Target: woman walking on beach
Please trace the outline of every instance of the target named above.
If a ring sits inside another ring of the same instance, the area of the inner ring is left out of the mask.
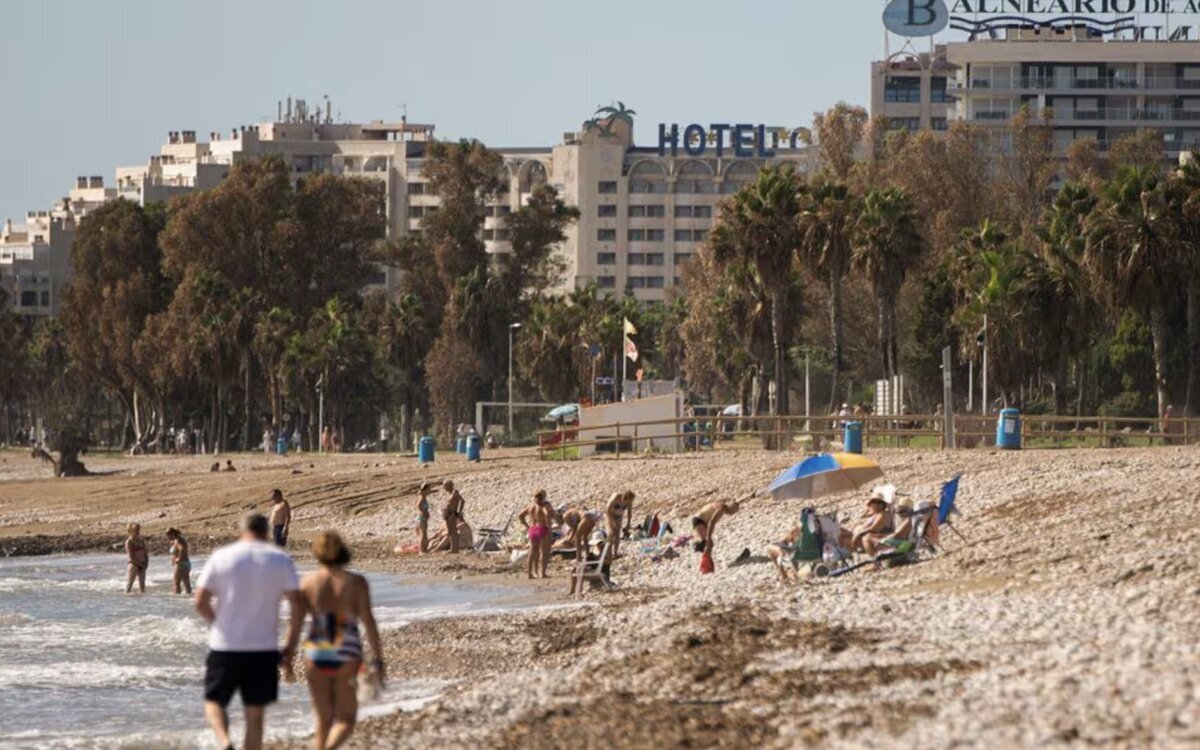
[[[170,528],[166,534],[171,543],[169,551],[172,557],[173,577],[173,592],[176,594],[185,593],[189,595],[193,592],[190,579],[191,567],[189,552],[189,545],[186,539],[178,529]]]
[[[427,482],[423,482],[419,489],[419,498],[417,504],[418,515],[417,520],[418,542],[418,550],[420,554],[427,554],[429,549],[428,524],[431,516],[429,498],[433,491],[433,486]]]
[[[313,542],[312,551],[320,567],[301,581],[301,592],[311,624],[303,649],[307,667],[307,677],[315,719],[314,747],[318,750],[333,750],[343,745],[349,738],[355,726],[357,715],[356,678],[364,657],[359,625],[365,629],[373,658],[370,678],[382,685],[384,669],[380,636],[371,608],[369,587],[366,579],[345,569],[351,558],[350,551],[336,532],[323,530]]]
[[[140,524],[130,523],[127,527],[128,536],[124,546],[127,554],[128,564],[127,584],[125,590],[126,594],[131,593],[135,578],[138,583],[140,593],[145,593],[145,580],[148,563],[148,553],[145,541],[141,536]]]

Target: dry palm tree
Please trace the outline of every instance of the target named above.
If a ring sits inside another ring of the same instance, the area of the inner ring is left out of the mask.
[[[734,262],[743,266],[753,275],[756,285],[766,290],[770,306],[774,369],[777,396],[774,415],[785,414],[789,412],[787,373],[785,350],[788,342],[783,305],[800,241],[799,222],[800,209],[799,194],[801,183],[790,167],[763,168],[755,182],[744,187],[721,206],[719,219],[710,239],[710,245],[717,261],[723,263]]]
[[[1139,167],[1125,167],[1104,188],[1100,203],[1086,223],[1087,233],[1085,263],[1092,275],[1098,294],[1114,310],[1132,308],[1148,320],[1153,342],[1153,355],[1159,416],[1164,415],[1167,402],[1166,371],[1167,305],[1179,283],[1181,237],[1178,206],[1172,197],[1169,184],[1155,170]]]
[[[909,270],[915,266],[928,247],[918,228],[915,208],[905,192],[895,188],[874,189],[864,198],[855,228],[854,264],[865,274],[876,296],[879,346],[885,376],[890,378],[899,374],[898,349],[898,331],[896,310],[899,293]]]

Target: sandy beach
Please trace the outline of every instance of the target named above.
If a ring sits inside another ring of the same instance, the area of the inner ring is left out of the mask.
[[[717,531],[717,574],[702,577],[691,549],[663,562],[628,554],[613,566],[619,592],[567,600],[566,564],[555,562],[551,581],[526,589],[548,609],[415,623],[385,634],[392,677],[451,681],[441,698],[419,710],[364,721],[350,747],[721,747],[858,747],[880,742],[929,747],[1194,747],[1200,744],[1200,496],[1200,451],[1159,448],[1100,451],[875,452],[890,481],[919,498],[934,498],[942,481],[963,472],[958,527],[970,542],[945,534],[942,554],[918,565],[783,586],[767,564],[727,565],[745,547],[755,555],[794,524],[800,505],[757,498]],[[294,504],[293,550],[303,556],[309,535],[327,526],[343,530],[364,563],[420,577],[526,585],[506,554],[396,559],[387,550],[411,537],[414,491],[421,481],[453,477],[466,499],[466,517],[475,526],[501,525],[539,487],[556,503],[581,502],[596,506],[619,487],[637,491],[636,518],[656,512],[681,534],[691,530],[686,520],[707,501],[759,491],[796,457],[757,451],[721,451],[680,457],[630,457],[579,462],[540,462],[525,452],[492,454],[479,465],[451,455],[424,469],[411,458],[371,455],[324,457],[233,455],[236,473],[209,473],[212,457],[92,457],[87,465],[102,476],[55,481],[23,452],[0,453],[0,555],[112,549],[128,521],[142,522],[154,555],[165,551],[161,532],[178,525],[199,551],[226,542],[240,513],[265,506],[271,488],[282,488]],[[858,513],[866,491],[817,503],[820,510]],[[521,543],[515,527],[507,542]]]

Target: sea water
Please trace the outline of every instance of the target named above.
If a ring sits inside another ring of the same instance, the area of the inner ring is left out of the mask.
[[[207,627],[194,611],[190,597],[172,595],[170,563],[162,558],[151,559],[145,594],[124,594],[125,562],[120,555],[92,555],[0,559],[0,748],[15,750],[54,748],[117,750],[140,748],[207,748],[213,745],[202,712],[202,683]],[[397,575],[368,573],[377,619],[384,628],[419,619],[508,609],[509,589],[451,584],[406,584]],[[280,701],[268,710],[268,737],[302,734],[312,730],[307,691],[303,684],[282,684]],[[362,716],[416,708],[435,697],[445,685],[433,679],[426,682],[391,682],[380,701],[362,710]],[[234,736],[240,737],[240,702],[235,698],[230,710]],[[205,560],[194,556],[193,581]]]

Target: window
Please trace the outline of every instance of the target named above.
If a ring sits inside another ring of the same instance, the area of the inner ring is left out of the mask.
[[[661,289],[665,288],[665,278],[662,276],[650,276],[645,278],[645,284],[646,288],[655,289]]]
[[[627,257],[627,265],[634,266],[646,265],[646,255],[643,253],[630,253]]]
[[[920,103],[921,80],[917,77],[890,77],[886,80],[884,94],[885,102],[892,103]]]
[[[599,276],[597,279],[597,284],[600,289],[614,289],[616,286],[616,276]]]
[[[629,229],[627,232],[627,239],[630,241],[645,241],[647,233],[645,229]]]
[[[659,194],[666,193],[667,183],[664,181],[640,180],[630,180],[630,193],[635,194]]]
[[[642,218],[646,216],[646,206],[642,205],[630,205],[628,208],[628,216],[632,218]]]
[[[636,289],[646,288],[646,277],[636,276],[631,276],[628,280],[629,288]]]
[[[597,263],[601,265],[614,265],[616,262],[616,253],[612,252],[601,252],[597,254]]]
[[[648,229],[646,232],[646,240],[650,242],[661,242],[665,241],[665,229]]]
[[[665,218],[665,206],[661,205],[649,205],[645,207],[646,209],[646,216],[650,218]]]
[[[417,219],[422,218],[425,214],[425,207],[421,206],[410,206],[409,209],[409,214],[410,218]]]
[[[597,230],[597,239],[602,242],[609,241],[616,241],[616,229],[607,228],[609,229],[602,228]]]
[[[699,205],[693,207],[693,218],[712,218],[713,214],[713,207],[710,205]]]
[[[426,184],[417,182],[411,182],[407,184],[407,191],[409,195],[424,195]]]
[[[617,193],[617,181],[601,181],[598,185],[598,192],[601,194],[613,194]]]
[[[888,121],[889,128],[894,131],[903,131],[914,132],[920,130],[920,117],[912,117],[910,118],[890,118]]]
[[[686,205],[676,205],[674,214],[675,218],[692,218],[693,216],[694,206]]]
[[[933,77],[931,80],[931,94],[930,101],[936,103],[945,103],[950,101],[947,89],[947,78],[943,77]]]
[[[491,229],[485,229],[482,233],[484,241],[490,241],[494,240],[495,230]]]
[[[50,293],[47,291],[42,291],[40,295],[40,301],[41,307],[48,308],[50,305]]]
[[[948,128],[948,119],[944,117],[935,117],[931,119],[931,126],[934,131],[946,131]]]
[[[497,215],[502,217],[504,216],[508,216],[511,214],[512,210],[511,206],[507,205],[501,205],[497,207]]]
[[[665,255],[662,253],[647,253],[645,257],[645,265],[652,266],[663,266],[665,263]]]
[[[688,229],[676,229],[674,232],[674,242],[690,242],[692,239],[692,230]]]
[[[600,205],[598,208],[598,217],[603,218],[615,218],[617,215],[617,205]]]
[[[22,307],[36,307],[38,304],[38,294],[34,291],[23,291],[20,297]]]
[[[710,231],[703,229],[698,229],[693,231],[693,241],[698,242],[702,242],[706,241]]]
[[[495,229],[495,237],[496,241],[505,242],[509,241],[510,237],[508,229]]]
[[[674,264],[677,266],[681,265],[690,261],[693,257],[691,253],[674,253]]]

